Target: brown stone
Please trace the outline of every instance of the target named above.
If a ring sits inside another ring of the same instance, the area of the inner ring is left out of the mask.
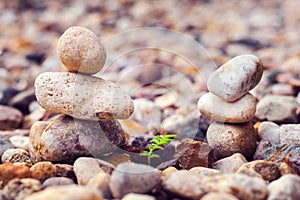
[[[190,139],[186,138],[188,139],[181,140],[183,141],[177,145],[176,150],[177,151],[179,155],[178,160],[179,164],[182,168],[183,169],[191,169],[191,168],[200,166],[203,167],[208,167],[211,165],[212,161],[212,150],[208,144]]]
[[[73,170],[73,166],[68,164],[54,164],[54,165],[56,168],[56,176],[59,177],[66,177],[71,179],[75,182],[76,182],[76,178],[75,174]]]
[[[17,166],[11,163],[6,163],[1,165],[0,166],[0,188],[8,183],[8,182],[14,178],[31,178],[32,176],[32,174],[29,168],[25,166]]]
[[[236,172],[239,168],[239,167],[245,163],[247,163],[247,161],[243,155],[239,153],[236,153],[231,156],[221,159],[212,164],[212,168],[215,169],[219,170],[222,172],[228,172],[228,173],[232,172]]]
[[[43,182],[47,179],[51,177],[55,177],[56,175],[56,168],[51,162],[47,162],[43,161],[45,162],[39,162],[33,165],[30,169],[32,173],[33,178],[34,178]]]
[[[244,169],[252,169],[258,173],[263,177],[263,179],[270,182],[280,177],[280,171],[278,167],[274,162],[261,160],[257,160],[247,163],[243,164],[239,169],[238,171]]]
[[[12,107],[0,105],[0,130],[12,130],[19,127],[23,119],[23,117],[22,113],[18,110]]]

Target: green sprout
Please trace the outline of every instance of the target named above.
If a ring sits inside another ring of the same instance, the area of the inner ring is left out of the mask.
[[[168,134],[166,135],[158,135],[154,137],[154,138],[150,140],[150,144],[148,146],[148,150],[146,150],[140,153],[141,156],[147,156],[148,158],[148,165],[150,165],[151,158],[160,158],[160,156],[158,154],[154,153],[153,152],[157,150],[163,150],[165,145],[168,145],[176,136],[176,134]]]

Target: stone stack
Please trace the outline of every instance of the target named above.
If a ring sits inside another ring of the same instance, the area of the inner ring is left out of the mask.
[[[256,98],[248,92],[255,87],[259,82],[263,73],[263,65],[257,57],[253,55],[242,55],[233,58],[224,64],[208,77],[207,85],[209,92],[201,97],[198,102],[198,108],[202,114],[213,121],[207,131],[207,140],[209,145],[213,148],[216,159],[218,159],[233,155],[235,153],[242,153],[246,158],[250,158],[253,154],[256,148],[257,135],[251,121],[254,117],[256,110]]]
[[[31,157],[34,162],[45,160],[52,161],[73,160],[80,156],[87,156],[91,155],[95,156],[111,152],[118,146],[122,146],[125,142],[125,136],[120,124],[116,119],[126,119],[133,113],[134,109],[133,103],[130,96],[113,83],[91,75],[99,72],[104,67],[106,56],[105,50],[98,36],[91,31],[85,28],[79,27],[71,27],[61,36],[58,42],[57,52],[61,61],[68,72],[46,72],[41,74],[36,78],[35,85],[35,94],[40,105],[45,109],[49,111],[62,114],[59,118],[50,122],[36,122],[32,127],[30,133],[30,151]]]

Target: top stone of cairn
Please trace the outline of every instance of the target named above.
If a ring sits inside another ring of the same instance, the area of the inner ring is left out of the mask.
[[[220,67],[213,73],[209,77],[207,81],[208,90],[218,96],[224,100],[229,102],[237,100],[244,95],[258,84],[262,76],[263,72],[263,66],[259,59],[253,55],[248,54],[244,55],[240,55],[233,58],[224,64]]]
[[[106,57],[106,53],[103,45],[101,44],[100,39],[97,35],[90,30],[85,28],[76,26],[77,27],[70,27],[63,33],[59,39],[57,48],[57,52],[60,59],[63,64],[69,71],[74,72],[78,72],[86,74],[94,74],[100,71],[103,67],[105,63]]]

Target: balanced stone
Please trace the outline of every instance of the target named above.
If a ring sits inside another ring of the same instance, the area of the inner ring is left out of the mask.
[[[233,155],[235,153],[239,153],[243,154],[246,158],[250,158],[253,154],[256,148],[257,134],[256,136],[255,130],[252,123],[250,122],[245,123],[241,124],[229,124],[225,123],[213,122],[209,127],[207,131],[207,139],[209,146],[213,148],[214,154],[217,159],[219,159]]]
[[[226,101],[234,101],[238,99],[244,95],[258,84],[262,76],[263,70],[263,65],[257,57],[253,55],[242,55],[233,58],[224,64],[208,77],[207,84],[208,90]]]
[[[64,66],[70,71],[75,72],[79,72],[89,74],[94,74],[100,71],[103,67],[105,63],[106,57],[104,46],[102,45],[98,36],[90,30],[82,27],[69,27],[58,40],[57,52],[60,59]]]
[[[206,117],[213,120],[221,122],[238,123],[242,123],[250,121],[254,118],[256,110],[256,100],[254,96],[249,93],[245,94],[244,96],[237,100],[233,102],[228,102],[210,92],[201,97],[198,102],[198,108],[201,113]]]
[[[41,74],[36,78],[35,85],[35,91],[38,102],[46,110],[71,116],[80,119],[97,121],[103,119],[124,119],[130,117],[134,110],[134,105],[129,95],[116,85],[108,81],[95,77],[67,72],[46,72]]]
[[[49,124],[42,133],[41,133],[33,128],[30,134],[35,135],[35,137],[30,137],[36,144],[32,145],[31,153],[33,158],[37,159],[36,161],[44,160],[51,161],[74,161],[77,157],[84,156],[97,156],[117,150],[117,146],[122,146],[125,142],[125,135],[118,121],[114,120],[91,121],[79,120],[74,119],[68,116],[62,116]],[[41,134],[37,136],[36,131]]]

